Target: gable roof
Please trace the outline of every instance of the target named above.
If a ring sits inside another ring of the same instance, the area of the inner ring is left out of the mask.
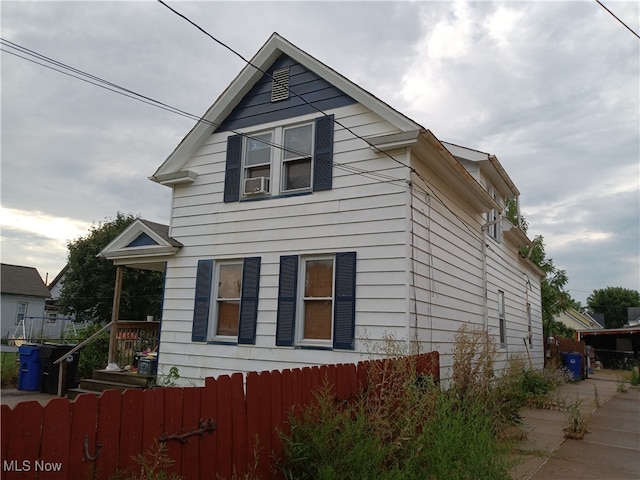
[[[413,146],[435,152],[437,158],[430,164],[441,174],[467,199],[484,209],[502,209],[487,192],[477,179],[472,176],[458,158],[445,145],[430,131],[384,102],[274,32],[267,41],[213,104],[163,163],[149,179],[167,186],[183,183],[192,183],[197,177],[197,173],[184,168],[194,153],[210,135],[216,131],[232,113],[234,109],[264,76],[266,71],[284,55],[327,82],[395,127],[397,132],[376,137],[370,137],[364,140],[373,148],[381,152],[396,148]],[[478,163],[497,183],[517,197],[519,192],[494,155],[485,154]]]
[[[6,264],[2,263],[0,271],[0,290],[2,294],[20,295],[43,298],[50,298],[50,293],[38,272],[35,268],[29,267]]]
[[[103,249],[97,256],[111,260],[117,265],[126,265],[138,268],[163,271],[165,258],[173,255],[183,246],[180,242],[169,236],[169,226],[142,219],[137,219],[107,245]]]
[[[194,173],[181,171],[191,155],[201,144],[225,119],[242,99],[262,77],[271,64],[284,54],[327,81],[352,98],[377,114],[403,132],[417,132],[424,129],[423,127],[355,84],[334,70],[286,40],[277,33],[273,34],[208,110],[165,161],[149,179],[159,183],[170,184],[194,179]]]

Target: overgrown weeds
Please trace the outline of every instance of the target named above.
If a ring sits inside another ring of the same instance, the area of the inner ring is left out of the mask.
[[[1,358],[0,363],[1,361],[0,369],[1,367],[0,379],[2,388],[14,388],[18,386],[19,371],[18,354],[13,352],[2,352]]]
[[[153,446],[143,453],[136,455],[133,459],[136,465],[126,472],[120,472],[110,478],[114,480],[182,480],[182,475],[168,473],[166,470],[175,464],[175,460],[168,455],[165,443],[155,441]]]
[[[386,361],[374,363],[369,373],[368,388],[358,396],[347,401],[339,401],[327,383],[320,389],[313,404],[290,419],[290,433],[282,436],[284,456],[279,465],[286,478],[291,479],[446,479],[508,479],[508,457],[509,445],[505,438],[506,429],[519,419],[518,410],[525,404],[538,401],[549,394],[559,380],[557,376],[526,369],[522,360],[516,358],[499,377],[495,370],[497,349],[489,335],[479,329],[465,326],[456,335],[452,381],[449,389],[445,391],[421,375],[412,358],[397,355],[397,342],[391,345],[394,355]]]

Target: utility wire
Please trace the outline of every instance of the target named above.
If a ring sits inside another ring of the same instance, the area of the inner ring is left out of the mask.
[[[466,229],[473,233],[472,228],[443,201],[437,195],[429,185],[428,180],[421,175],[416,169],[402,162],[373,144],[368,140],[355,132],[335,119],[335,116],[333,122],[350,133],[355,137],[366,143],[369,147],[382,154],[404,167],[409,169],[417,177],[424,182],[428,189],[431,190],[431,195],[435,198],[464,225]],[[234,54],[247,64],[273,80],[277,85],[282,85],[279,81],[266,71],[255,65],[235,50],[208,32],[186,16],[170,6],[162,0],[156,0],[162,5],[178,16],[183,19],[220,45]],[[298,94],[289,88],[289,92],[300,99],[307,105],[326,117],[330,116],[325,112],[306,100],[303,96]],[[416,189],[429,196],[429,191],[428,191],[409,180],[404,181],[408,184],[410,189]]]
[[[117,84],[68,65],[10,41],[0,37],[0,44],[6,48],[0,48],[3,52],[71,77],[101,88],[184,117],[199,122],[205,123],[217,129],[219,125],[204,118],[177,108]],[[391,183],[396,182],[406,183],[406,179],[395,177],[379,172],[363,169],[350,165],[344,165],[333,161],[334,166],[349,173],[361,175],[379,182]],[[300,156],[305,156],[309,154],[275,143],[256,138],[248,134],[231,129],[230,131],[246,138],[253,139],[270,146]]]
[[[637,33],[627,25],[617,16],[608,8],[602,3],[598,0],[594,0],[603,8],[620,23],[639,39],[640,39],[640,35]]]
[[[209,33],[187,17],[170,6],[162,0],[156,0],[161,4],[196,28],[210,38],[240,58],[244,62],[270,78],[279,85],[285,86],[270,74],[251,62],[235,50]],[[334,119],[333,122],[349,132],[355,137],[365,142],[372,148],[388,157],[395,162],[409,169],[414,173],[417,173],[413,167],[405,164],[391,155],[387,152],[382,150],[363,137],[354,132],[353,130]],[[305,98],[289,88],[290,92],[319,113],[327,117],[330,116],[310,102],[308,102]]]

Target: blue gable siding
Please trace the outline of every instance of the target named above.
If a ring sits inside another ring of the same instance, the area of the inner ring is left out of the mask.
[[[238,129],[313,113],[352,104],[356,101],[334,86],[285,55],[281,55],[266,72],[271,75],[273,71],[281,68],[290,67],[289,89],[296,94],[291,93],[288,99],[275,102],[271,102],[271,94],[272,80],[270,76],[264,75],[245,96],[217,129],[218,132]],[[300,95],[314,107],[309,105],[295,94]]]
[[[129,244],[128,243],[127,247],[133,247],[148,246],[157,245],[157,241],[156,243],[150,236],[145,233],[141,233],[138,237]]]

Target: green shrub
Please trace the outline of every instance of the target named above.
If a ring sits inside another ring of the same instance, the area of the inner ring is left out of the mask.
[[[91,377],[93,371],[97,369],[103,369],[107,366],[109,346],[109,332],[103,332],[96,338],[82,348],[78,362],[78,376],[81,378]],[[88,338],[103,327],[97,323],[93,323],[88,326],[78,331],[78,337],[82,339]]]
[[[310,479],[381,479],[385,480],[408,479],[508,479],[503,445],[493,435],[492,418],[482,402],[457,396],[453,391],[443,392],[436,386],[417,375],[414,366],[406,358],[376,364],[378,368],[370,372],[370,389],[346,403],[336,401],[331,389],[326,385],[318,392],[315,402],[296,416],[290,418],[290,434],[282,435],[284,456],[279,465],[286,478],[299,480]]]
[[[18,384],[19,371],[18,354],[13,352],[2,352],[1,361],[1,375],[0,379],[2,388],[15,388]]]

